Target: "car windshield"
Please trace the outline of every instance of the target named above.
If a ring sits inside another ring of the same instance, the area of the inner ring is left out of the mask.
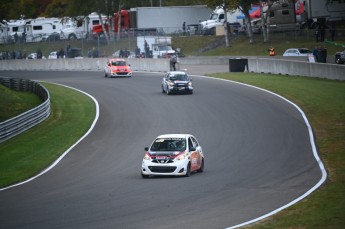
[[[182,151],[186,150],[186,140],[183,138],[157,138],[154,142],[151,147],[151,151]]]
[[[213,14],[210,15],[210,20],[214,20],[218,19],[218,14],[213,13]]]
[[[307,49],[299,49],[300,53],[304,53],[303,54],[307,53],[311,53],[311,51]]]
[[[172,47],[164,45],[165,46],[159,46],[159,50],[162,51],[168,51],[172,50]]]
[[[185,74],[178,74],[176,75],[170,76],[169,79],[173,81],[177,80],[182,81],[188,81],[188,76]]]
[[[124,61],[115,61],[111,62],[112,66],[126,66],[126,62]]]

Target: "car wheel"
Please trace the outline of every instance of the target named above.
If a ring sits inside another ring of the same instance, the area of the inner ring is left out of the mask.
[[[335,63],[340,64],[342,64],[343,63],[340,58],[341,57],[337,57],[335,61]]]
[[[162,93],[165,93],[164,86],[162,84]]]
[[[190,91],[190,94],[193,94],[193,91]]]
[[[105,71],[104,76],[105,77],[107,77],[107,73]]]
[[[201,166],[199,170],[197,171],[201,173],[204,171],[204,158],[202,158]]]
[[[70,40],[76,40],[77,38],[75,34],[70,34],[68,38]]]
[[[170,91],[168,87],[166,90],[166,94],[169,95],[172,93]]]
[[[142,178],[149,178],[149,175],[144,175],[146,174],[141,173]]]
[[[185,177],[190,177],[191,173],[191,167],[190,162],[187,167],[187,171],[185,175]]]

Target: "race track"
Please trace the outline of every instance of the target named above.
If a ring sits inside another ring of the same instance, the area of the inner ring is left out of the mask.
[[[188,228],[206,229],[231,227],[261,216],[289,203],[311,189],[321,178],[321,171],[313,155],[307,127],[300,113],[294,106],[278,97],[266,92],[240,84],[207,78],[193,77],[195,90],[193,95],[175,95],[169,96],[162,94],[160,86],[162,74],[144,73],[134,73],[133,78],[108,79],[100,72],[66,72],[60,71],[42,72],[38,71],[22,72],[0,72],[0,76],[6,76],[54,82],[70,86],[84,91],[96,98],[100,106],[100,117],[92,133],[78,145],[54,168],[42,176],[28,183],[0,192],[0,228],[129,228],[149,228],[153,229]],[[167,133],[189,133],[195,136],[203,148],[205,156],[205,172],[194,174],[188,178],[159,178],[142,179],[140,175],[141,162],[144,155],[144,147],[149,146],[156,136]]]

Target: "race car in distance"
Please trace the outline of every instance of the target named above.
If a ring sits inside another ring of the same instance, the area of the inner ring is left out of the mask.
[[[189,177],[191,174],[191,172],[204,172],[204,155],[201,147],[195,137],[189,134],[168,134],[158,136],[153,142],[150,147],[145,147],[146,152],[142,162],[141,174],[143,178],[147,178],[151,175],[155,175],[162,176],[166,175],[171,176],[184,176]]]
[[[193,94],[193,91],[192,80],[185,72],[181,71],[172,71],[167,73],[167,75],[163,78],[161,86],[162,86],[162,93],[165,93],[169,95],[174,92],[177,93],[188,93]]]
[[[108,60],[104,69],[105,78],[109,76],[112,77],[131,77],[132,75],[132,70],[130,69],[130,65],[123,59],[115,58],[113,58]]]

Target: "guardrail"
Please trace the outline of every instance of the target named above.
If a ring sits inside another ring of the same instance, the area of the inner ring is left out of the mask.
[[[266,73],[287,75],[300,76],[313,77],[329,79],[334,80],[340,80],[345,81],[345,65],[337,64],[333,64],[334,60],[332,56],[327,59],[328,63],[314,63],[308,62],[307,57],[289,57],[277,56],[273,57],[235,56],[220,56],[216,57],[194,57],[180,58],[180,63],[185,66],[188,65],[229,65],[229,59],[244,59],[248,60],[248,71],[258,73]]]
[[[4,60],[0,61],[0,70],[48,70],[46,71],[55,70],[103,70],[106,65],[108,58],[93,58],[73,59],[67,58],[65,59],[26,59]],[[165,72],[170,70],[170,59],[166,58],[153,59],[151,58],[129,58],[125,60],[131,65],[131,69],[135,71],[160,71]]]
[[[0,123],[0,143],[17,135],[40,123],[49,117],[51,111],[50,106],[50,96],[48,90],[41,85],[37,82],[29,80],[19,79],[14,78],[0,77],[0,84],[17,91],[29,91],[34,93],[42,99],[43,103],[36,107],[17,116]]]

